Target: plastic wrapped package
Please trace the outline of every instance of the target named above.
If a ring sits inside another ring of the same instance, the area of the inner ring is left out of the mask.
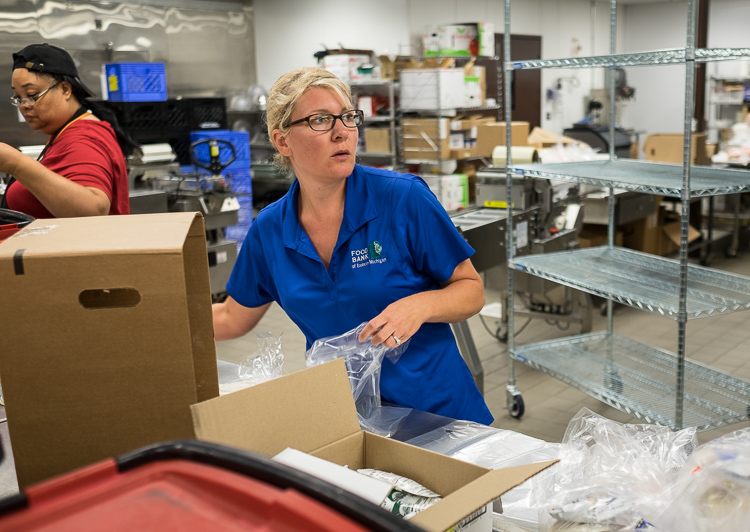
[[[737,532],[750,531],[750,428],[744,428],[709,442],[699,447],[685,466],[675,484],[671,501],[663,513],[656,521],[658,528],[665,530],[678,530],[682,532],[704,532],[722,530]]]
[[[358,473],[390,483],[393,487],[381,506],[392,513],[408,519],[425,509],[435,504],[442,499],[439,495],[411,479],[393,473],[372,469],[358,469]]]
[[[539,530],[598,530],[632,530],[654,528],[651,524],[662,512],[669,499],[664,495],[669,493],[681,469],[697,446],[696,429],[691,427],[676,432],[664,426],[644,424],[622,424],[602,417],[584,408],[570,421],[560,448],[560,462],[546,485],[540,485],[535,498],[544,502],[539,511]]]
[[[281,342],[281,334],[275,336],[269,332],[257,334],[258,350],[252,354],[244,358],[237,368],[237,381],[219,384],[221,394],[229,393],[274,379],[282,376],[284,357]]]
[[[343,334],[316,340],[305,355],[306,367],[313,367],[340,358],[344,358],[361,427],[365,430],[384,436],[392,436],[412,409],[399,407],[383,406],[380,393],[380,373],[384,357],[395,364],[409,345],[410,339],[395,348],[390,348],[383,344],[373,345],[368,337],[363,343],[357,339],[367,323],[362,323],[358,327]]]

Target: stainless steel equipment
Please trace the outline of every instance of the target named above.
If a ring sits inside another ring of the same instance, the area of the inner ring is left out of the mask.
[[[578,247],[576,237],[582,224],[582,216],[577,187],[566,183],[555,184],[543,179],[514,179],[513,218],[515,254],[520,256],[558,251]],[[477,173],[477,205],[492,205],[497,208],[483,207],[454,213],[451,217],[454,224],[462,235],[476,251],[471,260],[478,272],[499,271],[500,288],[502,292],[501,321],[505,331],[498,339],[507,338],[507,266],[506,259],[508,219],[506,177],[505,171],[490,167]],[[517,275],[514,289],[525,306],[514,309],[515,314],[532,319],[543,319],[548,323],[568,327],[572,323],[578,324],[582,333],[591,331],[592,307],[589,295],[546,280],[524,275]],[[483,390],[483,370],[467,322],[451,325],[459,347],[471,371],[479,389]]]

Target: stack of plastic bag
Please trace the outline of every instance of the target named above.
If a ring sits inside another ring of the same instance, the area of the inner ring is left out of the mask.
[[[222,395],[262,383],[282,376],[284,357],[281,342],[281,334],[275,336],[269,332],[257,334],[258,350],[249,356],[245,357],[237,369],[238,380],[233,382],[220,385],[220,391]]]
[[[750,428],[745,428],[731,433],[700,446],[686,464],[673,487],[671,500],[664,512],[656,521],[658,530],[686,532],[708,532],[720,531],[745,532],[750,531]]]
[[[363,429],[384,436],[392,436],[398,429],[412,409],[408,408],[383,406],[380,393],[380,372],[384,358],[395,364],[409,345],[410,339],[395,348],[389,348],[385,344],[373,345],[368,337],[363,343],[357,339],[367,323],[362,323],[358,327],[343,334],[320,339],[314,342],[305,355],[306,367],[313,367],[340,358],[344,358],[346,365],[360,424]]]
[[[544,502],[539,511],[539,529],[559,531],[626,531],[655,529],[654,524],[668,502],[664,494],[669,494],[680,472],[697,445],[695,427],[674,431],[666,427],[646,424],[622,424],[602,417],[584,408],[570,421],[560,449],[560,461],[547,486],[540,486],[536,499]]]

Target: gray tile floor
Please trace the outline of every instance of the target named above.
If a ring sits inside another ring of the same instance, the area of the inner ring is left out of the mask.
[[[517,383],[527,408],[521,420],[511,418],[506,409],[506,386],[508,382],[509,366],[506,344],[499,341],[486,330],[479,315],[468,320],[472,336],[484,368],[484,396],[495,418],[494,427],[512,430],[551,442],[561,442],[568,422],[581,408],[585,407],[610,419],[625,423],[642,423],[638,419],[608,406],[564,383],[520,363],[515,363]],[[692,360],[706,364],[750,381],[750,310],[721,316],[691,320],[687,327],[686,354]],[[254,331],[242,338],[216,344],[219,359],[239,363],[258,349],[256,333],[267,332],[281,336],[285,355],[284,372],[290,373],[304,368],[305,339],[301,332],[275,303]],[[677,348],[677,324],[672,320],[624,306],[616,306],[614,314],[614,328],[616,332],[646,344],[656,346],[674,353]],[[560,337],[579,332],[574,324],[568,332],[540,320],[534,320],[515,338],[518,344]],[[750,276],[750,252],[746,243],[739,257],[731,259],[717,258],[710,263],[712,268]],[[749,426],[750,421],[699,433],[698,440],[702,443],[726,433]],[[593,331],[606,330],[606,319],[597,308],[593,313]],[[499,301],[499,292],[487,289],[487,302]],[[483,318],[491,330],[495,321],[491,318]],[[516,330],[526,321],[516,317]]]

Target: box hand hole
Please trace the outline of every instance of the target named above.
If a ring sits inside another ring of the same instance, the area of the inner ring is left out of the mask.
[[[135,288],[115,288],[113,289],[93,289],[85,290],[79,294],[79,302],[85,309],[129,308],[137,306],[141,299],[140,293]]]

